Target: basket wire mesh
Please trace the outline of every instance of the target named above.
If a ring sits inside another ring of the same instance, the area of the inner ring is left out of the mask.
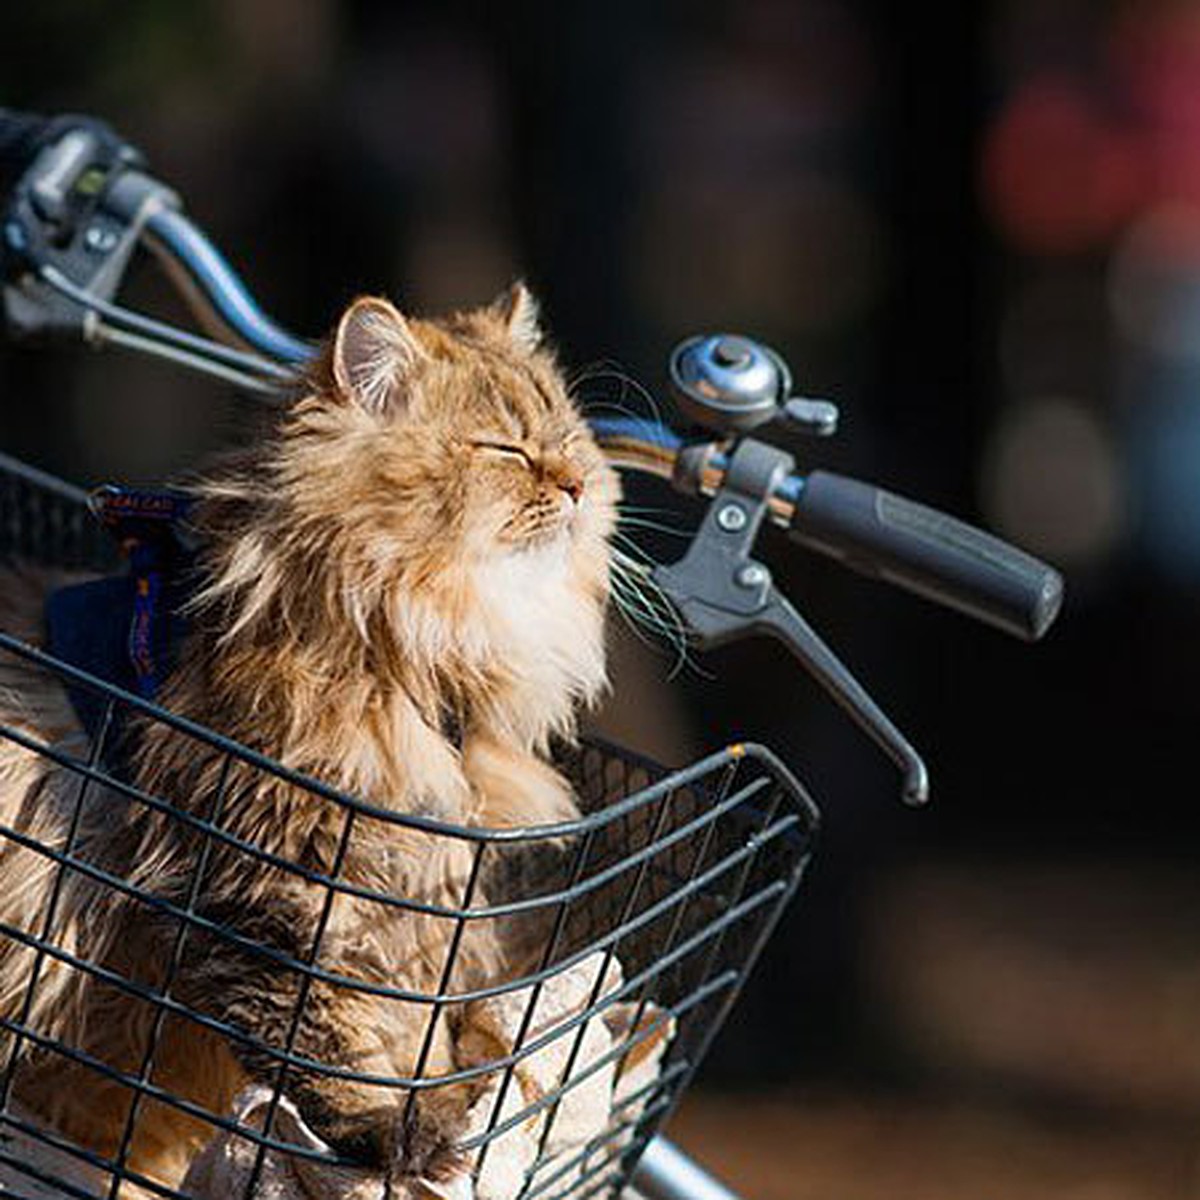
[[[58,839],[45,838],[35,818],[0,823],[0,890],[20,887],[22,866],[37,861],[54,873],[43,904],[28,920],[0,922],[0,956],[23,955],[22,993],[0,1004],[0,1163],[29,1185],[29,1197],[186,1196],[178,1179],[166,1180],[140,1170],[134,1148],[149,1113],[172,1112],[254,1151],[242,1195],[253,1194],[273,1154],[330,1166],[348,1162],[326,1146],[298,1143],[278,1133],[291,1084],[314,1078],[378,1087],[393,1098],[399,1128],[408,1129],[425,1094],[457,1085],[491,1106],[458,1145],[479,1179],[517,1132],[533,1142],[517,1190],[522,1198],[619,1196],[643,1147],[686,1087],[809,861],[817,813],[801,786],[768,750],[734,745],[679,771],[667,771],[624,750],[592,740],[562,751],[561,768],[573,783],[582,818],[549,830],[457,827],[367,804],[71,666],[6,630],[0,613],[0,661],[20,661],[101,702],[102,718],[93,738],[48,738],[20,721],[0,722],[0,740],[59,770],[71,788]],[[0,560],[105,572],[114,566],[109,542],[89,518],[82,491],[0,457]],[[424,1016],[424,1028],[411,1071],[382,1075],[303,1050],[306,1007],[316,993],[402,1004]],[[416,991],[337,969],[327,953],[335,909],[347,902],[375,905],[378,922],[439,921],[446,950],[436,988]],[[454,842],[469,865],[453,903],[360,887],[341,869],[354,839],[392,829]],[[304,792],[337,816],[338,844],[326,872],[286,858],[236,831],[228,816],[247,782],[270,776]],[[252,870],[321,896],[318,918],[306,937],[254,938],[205,904],[206,880],[217,858],[244,860]],[[253,1121],[206,1107],[159,1069],[165,1039],[182,1029],[217,1036],[253,1068],[266,1100]],[[181,974],[219,953],[292,980],[282,1037],[267,1040],[189,996]],[[190,878],[170,896],[146,886],[89,849],[87,831],[98,821],[135,824],[148,814],[185,832],[193,852]],[[142,1013],[137,1056],[111,1062],[88,1037],[69,1038],[39,1014],[39,986],[64,975]],[[198,811],[136,786],[126,768],[121,739],[134,722],[161,728],[213,764],[211,793]],[[80,887],[171,931],[152,970],[80,950],[64,932],[63,913]],[[489,1054],[448,1071],[434,1066],[438,1029],[490,1004],[518,1014]],[[48,1078],[118,1115],[119,1137],[93,1145],[38,1114],[39,1081]],[[458,962],[481,929],[504,941],[506,968],[499,978],[464,983]],[[611,1103],[600,1127],[565,1148],[556,1132],[587,1090],[604,1084]],[[569,978],[583,1000],[547,1019],[547,1002]],[[528,1094],[526,1074],[552,1058],[553,1084]],[[654,1068],[638,1075],[631,1064],[648,1059]]]

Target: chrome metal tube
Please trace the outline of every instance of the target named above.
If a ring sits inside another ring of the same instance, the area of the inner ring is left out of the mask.
[[[742,1200],[738,1196],[676,1147],[673,1143],[660,1136],[651,1139],[633,1175],[633,1186],[637,1195],[647,1200]]]

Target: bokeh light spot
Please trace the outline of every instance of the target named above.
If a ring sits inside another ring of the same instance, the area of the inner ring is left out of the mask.
[[[1139,206],[1147,187],[1147,158],[1138,136],[1101,113],[1087,90],[1070,77],[1051,76],[1033,79],[1016,92],[998,116],[985,143],[982,162],[982,185],[986,202],[1000,227],[1021,250],[1044,254],[1076,253],[1100,246],[1112,236]]]
[[[1125,491],[1123,473],[1111,436],[1092,409],[1076,399],[1046,395],[1014,406],[996,425],[986,452],[982,476],[983,503],[990,523],[1013,542],[1065,566],[1095,566],[1114,551],[1125,526]]]
[[[1178,374],[1172,386],[1154,388],[1157,402],[1137,406],[1131,413],[1131,456],[1136,475],[1139,516],[1137,541],[1155,567],[1165,576],[1181,584],[1193,586],[1200,582],[1200,381],[1194,368]]]
[[[1112,257],[1108,283],[1109,305],[1120,333],[1142,348],[1164,355],[1193,361],[1200,360],[1200,208],[1182,202],[1159,206],[1133,224]]]

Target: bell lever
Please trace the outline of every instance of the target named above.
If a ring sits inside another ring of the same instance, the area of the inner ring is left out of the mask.
[[[717,646],[757,632],[778,638],[833,698],[898,766],[904,775],[903,799],[917,806],[928,800],[928,774],[922,759],[846,667],[773,584],[768,568],[751,557],[755,539],[768,511],[768,500],[781,478],[794,470],[794,458],[777,448],[746,438],[733,451],[725,481],[713,498],[686,555],[676,563],[655,568],[653,576],[686,621],[702,647]],[[699,459],[690,460],[699,469]]]

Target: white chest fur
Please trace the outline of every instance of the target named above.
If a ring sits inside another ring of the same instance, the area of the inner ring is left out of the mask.
[[[521,683],[573,703],[593,698],[605,682],[602,615],[580,582],[572,563],[570,542],[564,537],[492,559],[478,567],[474,582],[492,650],[502,653],[507,668]]]

